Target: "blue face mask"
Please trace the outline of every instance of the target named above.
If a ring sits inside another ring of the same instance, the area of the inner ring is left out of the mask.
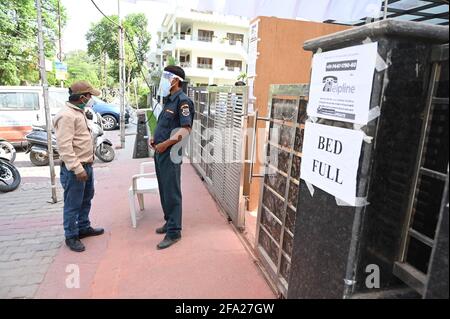
[[[170,95],[170,91],[172,86],[170,80],[166,78],[162,77],[160,82],[159,89],[159,95],[166,97]]]

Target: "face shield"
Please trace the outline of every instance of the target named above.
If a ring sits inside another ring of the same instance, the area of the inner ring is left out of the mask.
[[[170,91],[173,85],[172,82],[174,79],[178,79],[182,82],[184,80],[180,77],[170,72],[166,71],[165,70],[162,74],[159,86],[158,94],[161,96],[166,97],[170,95]]]

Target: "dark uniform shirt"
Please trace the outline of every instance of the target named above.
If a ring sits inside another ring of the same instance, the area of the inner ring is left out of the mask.
[[[169,139],[173,133],[174,133],[180,128],[186,126],[192,127],[195,112],[193,103],[181,89],[179,91],[169,96],[160,115],[159,115],[156,129],[154,135],[154,141],[156,145]]]

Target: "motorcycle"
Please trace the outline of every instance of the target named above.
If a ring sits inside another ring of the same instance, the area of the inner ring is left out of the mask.
[[[18,188],[21,182],[21,177],[19,172],[16,167],[5,158],[0,155],[0,192],[9,192],[14,190]]]
[[[94,112],[91,108],[86,111],[86,116],[88,120],[88,124],[91,130],[92,135],[93,139],[93,143],[95,147],[95,154],[98,158],[104,162],[110,162],[114,160],[115,156],[115,152],[112,146],[112,142],[108,139],[104,137],[104,131],[103,127],[106,122],[98,112]]]
[[[16,157],[16,151],[13,145],[6,140],[2,138],[0,138],[0,157],[4,157],[3,158],[8,160],[11,163],[13,163]]]
[[[86,116],[88,120],[88,125],[91,131],[94,145],[95,147],[95,154],[102,162],[110,162],[115,158],[115,153],[110,140],[104,137],[103,124],[104,124],[101,115],[90,110],[86,110]],[[33,130],[26,137],[28,143],[28,147],[26,153],[30,153],[30,161],[37,166],[46,166],[49,162],[47,142],[47,130],[37,127],[33,127]],[[55,159],[59,159],[59,154],[54,133],[52,131],[52,139],[53,155]]]
[[[45,166],[49,164],[48,150],[47,137],[47,131],[40,127],[33,127],[32,131],[26,135],[26,139],[28,143],[26,154],[30,153],[30,160],[34,166]],[[56,138],[52,131],[52,140],[53,156],[55,159],[59,158],[59,155],[56,142]]]

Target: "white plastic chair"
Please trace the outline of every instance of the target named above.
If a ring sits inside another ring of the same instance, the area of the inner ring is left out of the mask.
[[[154,162],[145,162],[140,165],[140,174],[134,175],[132,178],[132,184],[129,189],[129,202],[131,217],[132,224],[133,228],[137,228],[136,213],[136,209],[135,200],[134,196],[137,195],[138,200],[140,209],[142,212],[144,209],[144,202],[143,193],[158,193],[158,185],[157,178],[148,178],[151,177],[156,176],[156,172],[150,173],[145,174],[145,167],[149,166],[154,167]]]

